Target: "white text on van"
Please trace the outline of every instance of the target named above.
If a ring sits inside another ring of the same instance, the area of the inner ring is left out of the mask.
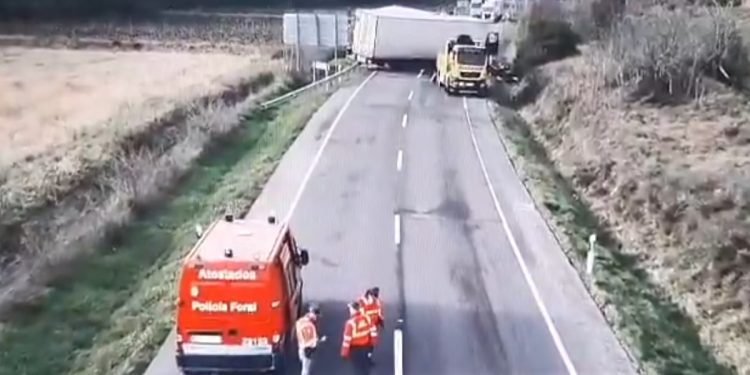
[[[192,301],[191,307],[194,311],[214,313],[253,313],[257,312],[257,303],[250,303],[232,302],[228,303],[222,302],[214,302],[208,301],[204,302],[198,301]]]
[[[257,277],[256,272],[252,271],[242,270],[217,270],[201,269],[198,276],[200,280],[217,280],[236,281],[240,281],[255,280]]]

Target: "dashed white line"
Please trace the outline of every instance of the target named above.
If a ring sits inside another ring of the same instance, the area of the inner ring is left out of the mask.
[[[411,91],[410,92],[408,96],[408,101],[411,101],[413,97],[414,93],[413,90]]]
[[[376,75],[377,71],[374,71],[361,83],[351,95],[339,111],[328,131],[323,141],[305,175],[300,185],[285,217],[284,222],[289,222],[296,208],[316,166],[319,162],[323,152],[333,133],[339,123],[345,112],[358,94],[371,79]]]
[[[421,69],[419,72],[419,74],[417,76],[418,79],[421,78],[424,72],[424,69]]]
[[[401,329],[395,329],[394,332],[394,375],[403,375],[403,334]]]
[[[399,245],[401,241],[401,218],[399,214],[395,214],[394,217],[394,241],[396,245]]]
[[[396,167],[397,171],[401,171],[403,163],[403,151],[401,150],[399,150],[397,156]]]
[[[402,118],[402,128],[405,128],[407,126],[408,118],[408,114],[404,114]]]
[[[475,151],[484,177],[485,183],[489,190],[493,201],[494,207],[500,219],[505,232],[508,238],[515,257],[520,267],[525,280],[528,284],[538,308],[545,322],[547,328],[552,337],[554,343],[569,375],[577,375],[577,372],[543,301],[536,285],[530,273],[513,234],[510,229],[504,213],[500,205],[493,185],[491,181],[483,158],[480,151],[469,113],[467,101],[464,97],[463,104],[467,124]]]

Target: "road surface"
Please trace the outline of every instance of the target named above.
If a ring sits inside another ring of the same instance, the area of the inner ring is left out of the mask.
[[[346,363],[337,357],[348,303],[370,286],[379,286],[385,307],[386,327],[376,358],[375,374],[446,375],[517,374],[636,374],[631,363],[550,232],[513,169],[489,117],[487,105],[482,99],[447,96],[423,75],[377,71],[356,87],[341,88],[318,112],[284,158],[251,212],[251,216],[264,216],[273,209],[280,218],[291,213],[291,223],[301,245],[311,250],[311,264],[303,271],[306,299],[318,301],[323,308],[322,330],[330,339],[319,352],[314,374],[346,374]],[[175,375],[173,337],[169,338],[146,375]],[[395,343],[396,319],[403,319],[401,346]]]

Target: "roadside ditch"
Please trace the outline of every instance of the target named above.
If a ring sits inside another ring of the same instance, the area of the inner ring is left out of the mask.
[[[143,180],[155,183],[154,194],[135,205],[134,199],[113,198],[113,204],[124,204],[133,209],[133,215],[123,219],[107,235],[104,241],[90,241],[81,245],[81,252],[88,255],[66,261],[66,271],[46,281],[44,295],[8,311],[0,329],[0,374],[141,374],[168,333],[173,323],[174,286],[181,258],[195,240],[193,227],[196,222],[208,222],[226,212],[242,213],[250,207],[286,150],[302,130],[307,121],[335,90],[312,89],[297,97],[268,109],[256,109],[258,98],[223,114],[223,127],[206,117],[194,119],[201,129],[178,137],[193,142],[210,137],[214,139],[204,148],[161,152],[132,150],[133,155],[140,156],[138,172],[117,174],[131,178],[125,182],[130,192],[146,187]],[[292,89],[289,85],[277,84],[268,88],[261,97],[275,96]],[[151,170],[171,167],[175,157],[188,163],[177,173]],[[115,181],[108,190],[121,193],[121,182]],[[115,165],[121,168],[134,168],[131,160],[127,165]],[[355,73],[345,78],[343,82],[357,78]]]

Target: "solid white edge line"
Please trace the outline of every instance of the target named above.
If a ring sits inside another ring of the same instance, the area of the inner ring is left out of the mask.
[[[290,221],[293,214],[310,179],[315,168],[319,162],[324,150],[345,112],[358,94],[364,87],[377,73],[377,71],[373,71],[355,90],[347,100],[344,105],[339,111],[328,131],[312,162],[307,171],[287,213],[284,222],[287,223]]]
[[[402,127],[405,128],[407,124],[408,120],[408,114],[404,114],[402,118]]]
[[[519,247],[506,219],[506,217],[500,206],[494,187],[491,182],[485,163],[480,151],[469,113],[467,100],[464,96],[463,101],[464,110],[472,141],[485,181],[486,185],[490,191],[495,209],[501,220],[503,228],[507,235],[515,257],[521,269],[525,280],[529,286],[535,301],[539,310],[542,315],[546,325],[569,375],[577,375],[577,372],[543,301],[536,285],[521,254]]]
[[[400,244],[401,240],[401,218],[399,214],[395,214],[394,217],[394,241],[396,245]]]
[[[401,150],[399,150],[397,156],[397,161],[396,165],[397,171],[401,171],[403,163],[403,151]]]
[[[394,332],[394,375],[403,375],[403,334],[401,329],[395,329]]]
[[[414,93],[414,91],[410,91],[409,95],[408,96],[408,101],[411,101],[413,97]]]

